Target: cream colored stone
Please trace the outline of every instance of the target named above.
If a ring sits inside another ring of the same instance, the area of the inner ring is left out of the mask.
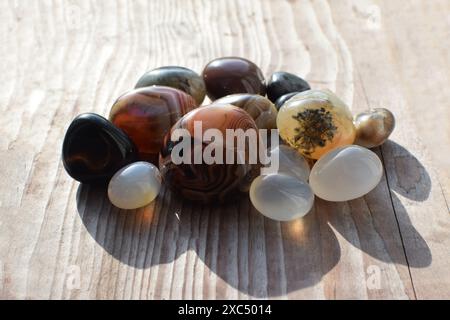
[[[125,167],[118,171],[111,180],[108,187],[108,196],[112,204],[119,208],[128,210],[135,209],[145,206],[152,202],[159,194],[161,187],[161,176],[158,168],[152,164],[145,162],[136,162]]]
[[[310,90],[299,93],[289,100],[280,108],[277,118],[277,126],[279,130],[280,137],[289,145],[298,151],[306,157],[312,159],[318,159],[327,152],[337,147],[354,144],[356,132],[352,115],[347,105],[329,90]]]
[[[377,186],[381,179],[383,173],[383,169],[381,161],[375,153],[365,148],[354,145],[336,148],[329,152],[319,159],[311,170],[310,179],[310,185],[313,190],[315,195],[325,200],[338,202],[342,201],[346,201],[358,198],[368,193]]]
[[[309,164],[303,156],[296,150],[288,146],[284,145],[280,145],[270,150],[270,153],[272,161],[271,164],[273,164],[277,157],[278,160],[278,172],[297,177],[303,181],[307,182],[309,178],[310,170]]]
[[[281,173],[264,176],[260,176],[253,181],[250,190],[250,199],[254,207],[263,215],[274,220],[281,221],[290,221],[305,216],[312,208],[314,201],[314,195],[308,184],[295,177]]]

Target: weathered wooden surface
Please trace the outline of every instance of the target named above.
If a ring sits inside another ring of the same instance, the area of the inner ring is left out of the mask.
[[[420,1],[325,0],[303,1],[190,1],[186,0],[172,1],[25,1],[1,0],[0,6],[0,106],[3,112],[0,122],[0,144],[2,159],[0,166],[0,298],[104,298],[162,299],[177,298],[211,299],[218,298],[352,298],[363,299],[388,298],[403,299],[450,298],[450,122],[450,92],[447,88],[450,78],[450,3],[446,0]],[[396,114],[398,126],[390,141],[377,150],[385,165],[385,175],[379,186],[364,198],[341,204],[316,201],[315,210],[303,220],[282,224],[270,221],[255,212],[247,200],[224,207],[191,206],[164,190],[157,202],[144,209],[127,213],[111,207],[102,188],[81,187],[67,176],[59,160],[62,137],[72,118],[79,113],[91,111],[106,115],[115,98],[133,86],[138,77],[147,69],[167,64],[184,65],[198,71],[212,58],[229,55],[245,56],[259,64],[266,74],[282,69],[306,76],[314,87],[333,89],[357,111],[372,107],[388,107]]]

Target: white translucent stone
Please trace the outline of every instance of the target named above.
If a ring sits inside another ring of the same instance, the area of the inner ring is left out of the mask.
[[[295,177],[281,173],[257,177],[253,182],[250,189],[250,199],[254,207],[263,215],[274,220],[281,221],[290,221],[305,216],[312,208],[314,201],[314,195],[308,184]]]
[[[152,202],[159,194],[161,187],[161,176],[158,168],[152,164],[145,162],[136,162],[123,168],[116,173],[111,180],[108,187],[108,196],[112,204],[119,208],[128,210],[135,209],[145,206]]]
[[[309,178],[310,170],[309,164],[303,156],[296,150],[288,146],[284,145],[280,145],[270,150],[271,160],[271,165],[273,165],[276,157],[278,160],[278,172],[297,177],[303,181],[307,182]]]
[[[332,150],[319,159],[311,170],[310,179],[310,185],[316,195],[324,200],[340,202],[341,201],[346,201],[358,198],[368,193],[376,187],[382,178],[383,170],[382,164],[378,156],[373,152],[365,148],[354,145],[350,145]]]

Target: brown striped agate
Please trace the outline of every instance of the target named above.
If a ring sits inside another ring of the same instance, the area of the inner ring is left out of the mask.
[[[276,129],[276,120],[278,112],[273,103],[268,99],[260,95],[252,94],[234,94],[222,98],[215,101],[214,104],[230,104],[241,108],[250,114],[250,116],[254,119],[256,124],[259,129]]]
[[[226,155],[226,149],[231,146],[227,146],[225,137],[226,129],[241,129],[245,131],[249,129],[258,130],[254,120],[243,109],[230,105],[212,105],[196,108],[184,116],[173,126],[170,133],[166,136],[160,159],[160,169],[164,180],[173,190],[187,199],[199,202],[208,203],[223,202],[243,192],[247,192],[252,181],[259,173],[259,166],[255,164],[250,164],[248,160],[249,148],[247,144],[245,147],[246,161],[242,164],[226,164],[214,163],[209,165],[203,162],[199,164],[177,164],[173,164],[171,152],[180,141],[171,142],[170,135],[175,129],[186,129],[193,138],[194,136],[194,121],[201,121],[203,132],[208,129],[218,129],[223,135],[223,154]],[[236,142],[234,148],[228,148],[235,153],[233,158],[237,158]],[[194,160],[194,149],[192,141],[191,159]],[[203,142],[202,153],[209,143]]]
[[[165,136],[169,131],[173,124],[177,122],[182,116],[196,107],[196,102],[191,96],[177,89],[161,86],[153,86],[139,89],[133,90],[121,96],[114,104],[111,110],[109,118],[112,123],[124,131],[136,145],[139,153],[139,158],[157,165],[160,150]]]

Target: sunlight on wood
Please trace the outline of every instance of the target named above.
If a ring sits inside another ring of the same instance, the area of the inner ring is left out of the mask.
[[[449,54],[449,1],[329,0],[244,0],[50,1],[0,1],[0,98],[2,113],[0,120],[0,202],[0,298],[57,299],[217,299],[235,298],[348,299],[450,299],[450,218],[448,206],[450,202],[450,127]],[[93,112],[107,117],[115,100],[123,93],[133,88],[144,72],[165,65],[185,66],[200,73],[208,61],[223,56],[241,56],[258,64],[267,80],[274,71],[292,72],[308,80],[314,89],[331,88],[357,112],[384,106],[394,113],[398,124],[390,140],[375,150],[384,163],[384,174],[380,184],[365,197],[346,203],[326,202],[316,198],[314,211],[300,220],[280,224],[255,213],[247,201],[209,207],[189,204],[176,195],[163,191],[155,202],[144,208],[129,212],[111,206],[102,187],[79,187],[66,173],[61,162],[61,143],[71,120],[80,113]],[[369,290],[365,282],[373,265],[380,266],[380,288]],[[79,270],[82,276],[75,291],[66,286],[69,270]]]

